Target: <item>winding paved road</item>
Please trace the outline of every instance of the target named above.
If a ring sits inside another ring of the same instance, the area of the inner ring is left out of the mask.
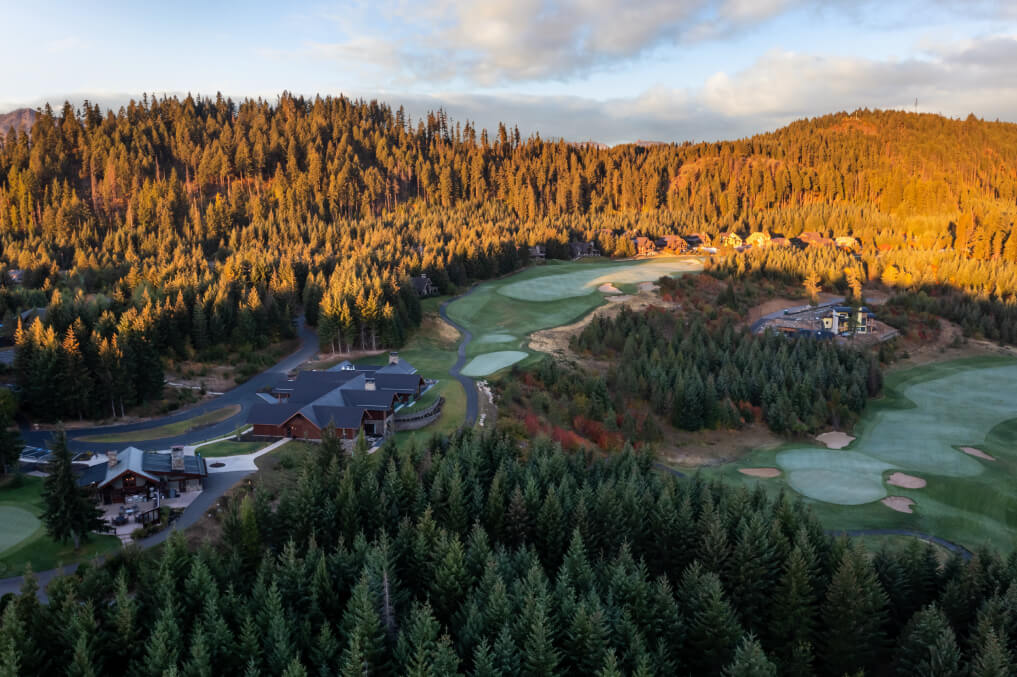
[[[173,445],[186,445],[229,434],[245,422],[250,407],[258,401],[256,393],[266,386],[275,385],[290,371],[314,356],[318,349],[318,339],[316,333],[306,325],[300,316],[297,329],[300,345],[296,351],[273,366],[221,395],[184,410],[168,416],[137,423],[72,430],[68,431],[68,445],[74,451],[89,451],[101,453],[110,448],[110,443],[87,442],[79,438],[86,436],[140,431],[187,420],[196,416],[228,406],[238,405],[242,408],[238,413],[221,422],[196,429],[184,434],[161,439],[136,442],[134,446],[142,448],[166,448]],[[22,428],[21,435],[27,445],[38,447],[46,447],[52,436],[52,431],[34,431]],[[131,445],[131,441],[116,443],[122,447]]]
[[[477,288],[475,286],[461,295],[445,301],[439,306],[439,313],[442,319],[460,332],[463,337],[457,348],[457,362],[450,368],[449,373],[462,384],[466,397],[466,406],[465,425],[472,426],[476,423],[478,416],[478,392],[476,384],[473,379],[462,374],[461,370],[467,361],[466,347],[472,339],[472,333],[464,327],[449,318],[446,309],[450,303],[469,295]]]

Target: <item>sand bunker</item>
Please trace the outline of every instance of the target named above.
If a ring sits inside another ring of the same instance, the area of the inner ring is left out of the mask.
[[[996,459],[990,455],[984,452],[979,449],[972,447],[960,447],[960,450],[969,455],[986,460],[995,461]]]
[[[913,489],[920,489],[925,487],[927,483],[925,479],[899,472],[893,472],[887,480],[888,484],[904,488]]]
[[[849,445],[855,438],[842,432],[836,431],[819,434],[816,439],[822,443],[830,449],[841,449]]]
[[[598,291],[605,294],[622,294],[621,290],[617,289],[613,284],[607,283],[599,286]]]
[[[638,291],[645,293],[653,293],[658,289],[658,285],[654,282],[643,282],[638,285]]]
[[[746,475],[759,478],[765,478],[767,479],[779,476],[781,473],[779,469],[770,467],[766,467],[762,468],[743,468],[739,469],[739,472]]]
[[[911,505],[914,505],[914,501],[910,498],[898,496],[889,496],[881,500],[882,503],[893,510],[905,513],[912,513]]]
[[[632,298],[632,296],[623,294],[621,295],[610,295],[606,297],[607,301],[614,303],[619,303],[624,302]]]

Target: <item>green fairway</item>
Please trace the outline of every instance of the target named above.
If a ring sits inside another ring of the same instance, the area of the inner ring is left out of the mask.
[[[469,363],[463,373],[470,376],[486,376],[534,354],[528,349],[528,337],[532,332],[571,324],[605,302],[605,295],[597,291],[600,285],[609,283],[624,284],[653,281],[664,275],[673,275],[701,271],[702,265],[698,259],[686,257],[662,257],[643,261],[599,262],[592,264],[580,262],[554,262],[530,268],[507,278],[480,284],[468,295],[454,301],[447,308],[448,315],[471,332],[475,338],[467,347],[467,355],[481,360]]]
[[[76,562],[89,560],[97,556],[117,550],[122,546],[116,536],[91,534],[76,552],[71,543],[63,544],[57,543],[50,538],[39,518],[44,508],[41,492],[43,480],[37,477],[22,477],[19,486],[7,486],[0,489],[0,577],[8,577],[22,574],[29,565],[37,572]]]
[[[0,505],[0,554],[32,535],[41,525],[40,521],[31,513],[19,507],[8,505]]]
[[[757,451],[739,462],[705,472],[748,486],[758,483],[774,492],[787,487],[806,497],[829,528],[842,529],[876,528],[906,528],[939,536],[972,548],[987,542],[1010,552],[1017,543],[1017,361],[1006,358],[972,358],[906,370],[887,376],[886,397],[872,403],[855,430],[857,437],[845,450],[830,450],[809,444],[793,443],[774,450]],[[885,482],[894,470],[925,479],[927,486],[912,490]],[[783,471],[779,478],[759,480],[740,474],[738,468],[777,467]],[[913,499],[912,514],[893,511],[879,501],[889,495]],[[978,459],[959,450],[970,446],[991,455],[995,460]]]

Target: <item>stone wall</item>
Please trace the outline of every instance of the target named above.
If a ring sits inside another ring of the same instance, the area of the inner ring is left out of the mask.
[[[399,431],[414,430],[422,428],[432,423],[440,417],[444,403],[444,397],[439,397],[439,399],[428,408],[403,415],[397,414],[394,419],[394,427],[395,431]]]

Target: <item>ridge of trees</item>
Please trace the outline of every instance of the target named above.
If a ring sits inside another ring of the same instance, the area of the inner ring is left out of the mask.
[[[915,674],[931,663],[937,674],[1007,674],[1017,645],[1017,557],[981,550],[968,562],[955,556],[942,566],[931,546],[915,541],[905,550],[868,554],[858,543],[827,535],[802,500],[658,473],[650,456],[627,451],[605,459],[566,453],[545,439],[534,439],[524,451],[504,435],[466,432],[421,448],[384,447],[374,455],[358,454],[343,462],[324,449],[308,458],[296,487],[274,500],[259,491],[234,501],[225,518],[222,546],[190,550],[177,532],[158,553],[132,553],[52,582],[47,606],[39,605],[31,577],[21,595],[5,599],[0,617],[0,670],[6,674],[121,674],[422,675],[819,674]]]

